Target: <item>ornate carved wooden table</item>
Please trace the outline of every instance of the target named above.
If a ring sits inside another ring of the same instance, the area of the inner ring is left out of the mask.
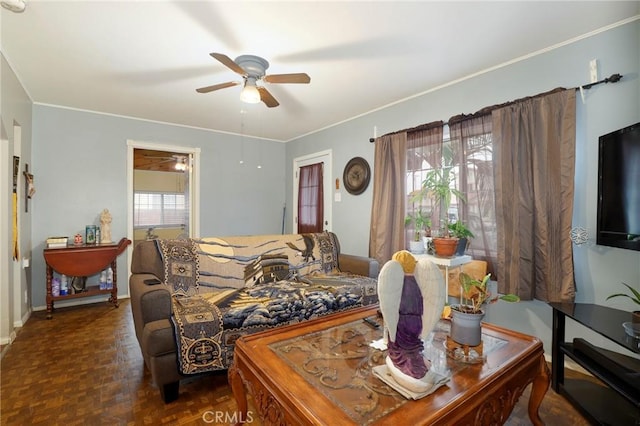
[[[114,244],[72,245],[61,248],[46,248],[43,253],[46,264],[46,292],[47,318],[51,320],[54,307],[54,301],[84,297],[94,296],[102,294],[110,294],[109,302],[118,308],[117,292],[117,266],[116,259],[132,242],[123,237],[119,242]],[[111,289],[99,289],[99,286],[89,286],[83,292],[72,294],[56,296],[52,295],[52,285],[53,271],[72,277],[87,277],[101,272],[110,266],[113,271],[113,285]]]
[[[528,409],[530,420],[536,425],[543,424],[538,414],[538,409],[549,386],[549,375],[541,340],[489,324],[483,324],[483,342],[491,340],[492,345],[485,345],[484,361],[479,363],[465,363],[446,356],[439,361],[451,374],[451,380],[432,394],[418,400],[407,400],[372,374],[372,368],[383,363],[386,353],[370,347],[369,342],[382,338],[382,327],[375,328],[363,320],[367,318],[382,324],[375,307],[365,307],[302,323],[242,337],[236,343],[233,364],[229,370],[229,381],[238,404],[240,420],[247,419],[247,391],[252,397],[263,424],[342,424],[400,424],[423,425],[464,424],[504,424],[526,386],[533,383]],[[447,322],[441,321],[430,345],[431,349],[445,346]]]

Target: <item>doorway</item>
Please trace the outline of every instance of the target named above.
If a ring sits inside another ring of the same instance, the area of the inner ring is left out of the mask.
[[[332,176],[331,178],[332,164],[332,150],[327,150],[301,157],[295,158],[293,162],[293,203],[292,210],[293,224],[292,229],[294,233],[297,232],[299,219],[298,214],[299,190],[301,173],[299,172],[301,168],[313,165],[322,164],[323,174],[322,184],[323,202],[323,230],[331,231],[332,227],[332,204],[331,199],[332,193],[331,186]]]
[[[199,163],[200,149],[132,141],[128,141],[127,185],[128,189],[128,238],[132,241],[134,246],[142,241],[160,238],[187,238],[199,235]],[[131,251],[129,251],[129,271],[131,266]]]

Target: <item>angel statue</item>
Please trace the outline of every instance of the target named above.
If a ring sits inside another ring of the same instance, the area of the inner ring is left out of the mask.
[[[111,224],[112,218],[111,214],[108,209],[104,208],[100,216],[101,232],[101,239],[100,243],[112,243],[111,236]]]
[[[394,254],[391,260],[384,265],[379,274],[378,283],[379,306],[384,320],[384,337],[388,350],[386,364],[389,373],[398,384],[415,393],[425,392],[433,386],[432,380],[427,377],[432,364],[424,356],[424,340],[435,327],[442,313],[445,301],[446,291],[442,274],[438,267],[426,258],[418,261],[408,251],[404,250]]]

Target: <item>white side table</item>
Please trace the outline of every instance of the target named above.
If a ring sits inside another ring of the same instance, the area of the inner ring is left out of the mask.
[[[439,266],[443,266],[445,270],[445,288],[446,294],[448,294],[449,274],[449,268],[454,267],[460,267],[465,264],[470,262],[474,259],[469,255],[456,256],[449,258],[444,258],[431,255],[427,254],[414,254],[413,256],[418,260],[423,259],[427,259],[431,261],[435,264]]]

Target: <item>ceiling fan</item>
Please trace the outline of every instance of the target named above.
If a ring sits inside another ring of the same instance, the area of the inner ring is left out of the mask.
[[[268,107],[277,107],[279,103],[264,86],[257,85],[258,81],[281,84],[282,83],[309,84],[310,78],[306,73],[276,74],[267,75],[266,72],[269,66],[269,62],[260,57],[252,55],[242,55],[233,60],[224,54],[218,53],[210,53],[211,56],[233,71],[242,76],[244,81],[244,86],[240,96],[241,100],[247,103],[257,103],[261,101]],[[238,85],[243,83],[236,81],[232,81],[195,89],[199,93],[205,93]]]

